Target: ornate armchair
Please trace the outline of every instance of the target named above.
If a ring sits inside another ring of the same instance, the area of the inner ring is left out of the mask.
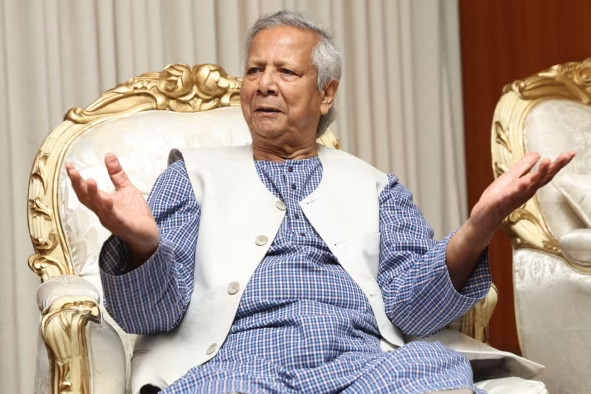
[[[591,300],[591,58],[584,61],[557,65],[522,80],[516,81],[506,86],[496,108],[492,129],[492,157],[495,176],[502,174],[527,152],[538,151],[545,157],[553,158],[562,151],[577,150],[577,156],[550,184],[540,189],[533,198],[505,219],[504,228],[512,242],[516,317],[520,344],[524,356],[545,365],[546,369],[540,376],[551,392],[570,393],[591,392],[591,316],[589,310]]]
[[[101,302],[102,292],[97,261],[101,245],[109,234],[100,224],[94,214],[79,203],[72,189],[64,167],[65,162],[72,161],[85,177],[94,177],[103,190],[113,189],[103,164],[104,154],[109,151],[116,153],[135,185],[147,195],[156,178],[166,167],[170,148],[249,144],[250,136],[239,107],[240,79],[230,76],[219,66],[207,64],[190,67],[178,64],[168,66],[163,71],[143,74],[109,90],[85,109],[73,108],[66,114],[64,122],[50,133],[40,148],[34,161],[29,183],[28,208],[29,229],[35,252],[29,259],[29,266],[41,279],[38,295],[41,321],[36,380],[36,392],[122,393],[130,390],[130,365],[135,337],[122,331],[104,310]],[[489,298],[452,325],[457,329],[481,341],[487,341],[487,324],[496,302],[496,291],[492,289]],[[329,131],[321,139],[321,143],[339,149],[339,143]]]

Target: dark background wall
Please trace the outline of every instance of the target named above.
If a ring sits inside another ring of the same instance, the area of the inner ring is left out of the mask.
[[[591,0],[459,0],[461,46],[462,58],[463,91],[468,198],[470,208],[476,203],[481,193],[492,180],[490,141],[491,122],[495,106],[504,85],[559,63],[583,60],[591,56]],[[500,230],[491,243],[490,252],[493,280],[499,289],[500,294],[499,301],[490,325],[491,344],[497,348],[519,353],[514,314],[513,297],[511,246],[505,234]]]

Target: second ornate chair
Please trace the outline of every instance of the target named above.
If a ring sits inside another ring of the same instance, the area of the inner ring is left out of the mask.
[[[520,345],[524,356],[545,365],[546,369],[540,377],[546,384],[550,392],[563,393],[591,392],[591,313],[591,203],[591,59],[582,62],[561,64],[506,86],[495,111],[492,130],[492,146],[493,168],[496,176],[503,173],[528,152],[539,152],[544,157],[553,158],[563,151],[574,150],[578,153],[571,163],[561,171],[551,183],[539,190],[531,200],[511,214],[505,221],[505,228],[513,244],[513,273],[516,315]]]

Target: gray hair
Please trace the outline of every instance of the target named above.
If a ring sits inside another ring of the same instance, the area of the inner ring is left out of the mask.
[[[328,32],[300,14],[287,10],[282,10],[275,13],[265,15],[259,18],[247,33],[245,44],[243,67],[245,69],[249,52],[255,36],[260,32],[267,29],[283,26],[291,26],[303,30],[313,32],[319,36],[318,42],[312,53],[312,62],[317,71],[317,87],[318,91],[322,91],[331,80],[340,80],[342,68],[342,64],[339,50],[331,35]],[[321,136],[336,117],[336,110],[334,104],[327,114],[321,116],[317,129],[317,137]]]

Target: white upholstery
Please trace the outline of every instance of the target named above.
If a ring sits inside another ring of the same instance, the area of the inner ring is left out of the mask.
[[[221,144],[236,145],[250,144],[251,138],[239,107],[228,107],[209,112],[183,113],[164,111],[146,111],[99,124],[77,139],[68,150],[65,161],[71,161],[81,172],[82,176],[95,178],[100,188],[111,192],[113,188],[104,165],[104,155],[109,151],[119,156],[123,167],[136,187],[147,197],[152,185],[159,174],[166,168],[168,153],[172,148],[217,146]],[[71,187],[64,168],[61,169],[59,181],[60,185],[61,217],[66,219],[65,233],[73,258],[74,267],[78,275],[98,278],[98,256],[102,243],[110,233],[101,226],[96,216],[79,202]],[[94,285],[101,286],[98,282],[91,279]]]
[[[553,185],[559,190],[561,194],[567,201],[569,206],[577,215],[580,220],[589,228],[591,228],[591,174],[577,174],[567,173],[553,181]]]
[[[576,393],[591,392],[591,380],[589,373],[591,366],[591,317],[589,310],[591,303],[591,276],[576,272],[560,258],[529,249],[516,250],[513,256],[513,273],[515,288],[516,319],[522,352],[528,358],[544,364],[546,368],[539,377],[552,393]]]
[[[72,162],[81,172],[83,176],[96,178],[99,188],[111,192],[113,188],[103,163],[105,152],[112,152],[119,156],[123,167],[134,184],[147,196],[157,176],[166,168],[169,151],[173,148],[217,146],[221,144],[242,145],[250,143],[251,138],[239,107],[234,106],[206,112],[184,113],[165,111],[145,111],[110,120],[99,124],[78,137],[67,151],[64,162]],[[72,189],[63,165],[58,178],[60,210],[65,238],[69,246],[76,276],[52,278],[43,283],[38,292],[38,303],[41,310],[46,309],[56,298],[67,295],[86,296],[99,300],[102,296],[98,265],[98,258],[102,244],[110,234],[100,223],[96,215],[81,204]],[[130,360],[136,336],[123,332],[108,314],[100,302],[102,319],[100,325],[90,321],[88,328],[90,351],[91,385],[96,393],[115,393],[129,388]],[[47,366],[42,363],[37,368],[37,393],[45,393],[49,390],[45,385],[48,376]]]
[[[521,378],[509,377],[505,378],[486,380],[477,383],[476,387],[484,391],[489,394],[521,394],[525,393],[534,394],[547,394],[548,391],[543,383],[539,381],[527,380]]]
[[[523,132],[526,152],[538,152],[544,157],[554,158],[561,152],[569,150],[576,150],[577,154],[573,161],[557,175],[556,183],[560,178],[574,174],[591,176],[591,107],[586,105],[566,100],[548,100],[540,103],[531,110],[526,119]],[[544,219],[552,234],[557,238],[576,228],[582,228],[586,226],[573,209],[569,209],[569,203],[559,190],[551,185],[547,186],[538,191],[537,196]]]
[[[567,260],[575,262],[583,266],[591,266],[591,228],[586,228],[584,229],[575,229],[560,237],[559,242],[560,247],[564,256]]]

